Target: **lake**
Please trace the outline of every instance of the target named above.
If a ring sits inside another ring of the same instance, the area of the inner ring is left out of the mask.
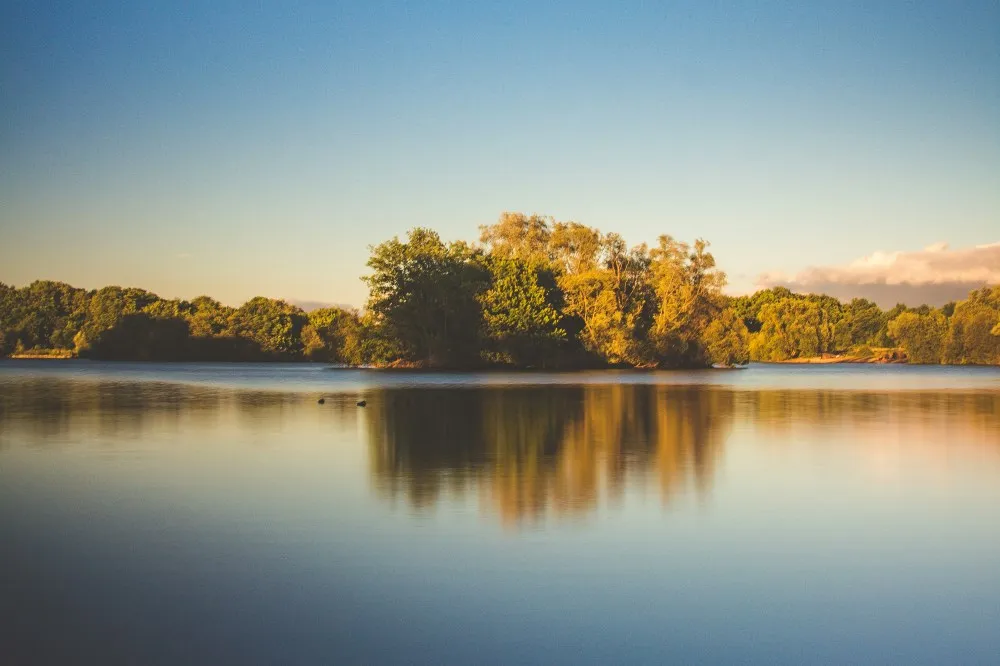
[[[0,363],[0,662],[133,664],[508,663],[819,663],[996,664],[1000,655],[1000,368],[753,365],[741,371],[444,374],[327,369],[317,365],[116,364],[79,361],[4,361]]]

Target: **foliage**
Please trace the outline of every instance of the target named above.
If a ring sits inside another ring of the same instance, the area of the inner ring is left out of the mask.
[[[463,243],[444,244],[437,233],[429,229],[417,228],[409,231],[406,243],[395,238],[373,248],[368,264],[373,273],[365,278],[370,290],[368,308],[382,333],[398,341],[404,360],[437,367],[474,364],[479,354],[479,333],[481,314],[479,295],[487,286],[487,271],[483,268],[481,253]]]
[[[308,323],[302,330],[303,355],[309,360],[356,365],[363,363],[362,328],[360,318],[357,313],[336,307],[315,310],[308,314]]]
[[[702,336],[709,325],[720,313],[723,301],[721,292],[726,280],[725,274],[715,268],[715,258],[707,251],[708,243],[699,239],[693,248],[666,235],[659,238],[659,246],[651,252],[651,277],[657,308],[650,334],[650,339],[656,352],[657,365],[674,367],[704,365],[709,362],[708,354],[702,343]]]
[[[704,333],[702,342],[705,348],[709,361],[714,364],[728,367],[738,365],[743,365],[749,362],[749,333],[741,317],[733,309],[726,309],[708,325]]]
[[[843,303],[826,295],[798,294],[780,286],[733,298],[722,294],[726,279],[702,239],[690,245],[663,234],[652,248],[642,244],[629,247],[622,237],[575,222],[509,212],[481,229],[481,245],[443,241],[434,230],[419,228],[371,248],[368,302],[363,312],[328,307],[308,314],[283,301],[256,296],[235,309],[203,295],[192,300],[164,299],[142,289],[110,286],[91,292],[64,283],[40,280],[19,288],[0,283],[0,355],[20,354],[154,360],[304,360],[331,363],[465,368],[491,364],[520,367],[700,367],[795,359],[844,352],[894,361],[902,356],[901,346],[915,363],[1000,364],[1000,286],[977,289],[965,300],[934,309],[900,304],[886,311],[865,298]]]
[[[160,360],[166,361],[183,360],[188,357],[189,328],[185,320],[172,317],[155,317],[144,312],[125,315],[112,327],[99,333],[89,346],[85,354],[97,358],[111,360],[137,360],[141,361]]]
[[[759,318],[759,314],[764,305],[788,298],[801,298],[784,287],[774,287],[768,289],[760,290],[751,295],[740,296],[731,299],[730,306],[738,316],[742,318],[746,327],[750,333],[758,333],[762,327],[762,323]]]
[[[649,314],[652,298],[649,271],[650,261],[646,247],[641,245],[628,250],[622,238],[616,234],[605,234],[576,223],[558,223],[552,235],[552,254],[559,277],[557,281],[565,303],[565,314],[579,325],[567,327],[577,329],[580,343],[588,353],[608,364],[650,365],[647,336],[651,318]]]
[[[860,298],[856,298],[842,308],[842,316],[835,326],[837,345],[839,349],[848,349],[864,345],[871,346],[887,346],[888,341],[884,332],[888,321],[884,312],[872,301]]]
[[[256,344],[264,355],[274,358],[289,358],[300,354],[302,350],[301,330],[307,321],[305,313],[299,308],[282,301],[263,297],[254,297],[235,310],[230,317],[228,331],[231,335],[248,340]]]
[[[753,338],[750,345],[750,358],[760,361],[780,361],[797,358],[811,357],[835,351],[835,330],[834,319],[827,303],[805,298],[782,298],[761,308],[758,316],[761,323],[761,329]]]
[[[490,274],[490,287],[480,295],[486,352],[492,359],[502,363],[523,366],[545,366],[547,360],[552,358],[558,343],[565,339],[565,331],[559,328],[559,314],[547,297],[546,291],[540,284],[539,271],[525,260],[503,255],[490,257],[487,263]]]
[[[223,335],[229,326],[229,322],[233,315],[234,309],[222,305],[217,301],[207,296],[199,296],[190,302],[186,310],[186,316],[189,323],[191,335],[196,337],[209,338]]]
[[[996,323],[1000,315],[1000,286],[990,288],[988,287],[971,292],[968,299],[955,305],[944,344],[944,359],[945,363],[966,364],[1000,364],[1000,340],[993,331],[1000,332],[1000,324]]]
[[[932,364],[941,362],[944,337],[948,326],[946,318],[939,310],[925,314],[919,314],[915,312],[903,312],[889,322],[888,328],[890,336],[900,344],[906,352],[909,362],[921,364]]]
[[[496,224],[480,227],[481,235],[480,239],[488,253],[500,257],[512,257],[532,263],[544,263],[548,262],[551,237],[551,219],[536,215],[528,216],[521,213],[504,212]]]

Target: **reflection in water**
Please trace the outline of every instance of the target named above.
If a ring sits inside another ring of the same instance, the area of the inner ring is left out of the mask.
[[[0,631],[3,663],[322,663],[333,660],[349,663],[476,663],[485,653],[504,663],[649,662],[800,663],[807,654],[829,663],[863,663],[875,654],[892,663],[994,663],[999,652],[996,562],[1000,561],[1000,392],[993,388],[899,391],[712,386],[563,382],[557,386],[483,386],[482,378],[434,375],[453,387],[401,386],[340,385],[339,395],[290,382],[271,381],[268,391],[171,384],[115,375],[72,380],[75,365],[49,365],[66,379],[0,375]],[[789,376],[810,377],[810,369],[788,369]],[[856,389],[871,372],[851,374]],[[588,518],[585,528],[556,525]],[[498,524],[542,529],[501,531]]]
[[[366,425],[370,473],[377,493],[421,510],[450,497],[472,498],[509,525],[585,515],[602,506],[621,504],[626,492],[654,492],[664,503],[684,494],[708,497],[728,437],[735,427],[762,435],[764,443],[789,447],[825,432],[825,439],[859,447],[859,459],[888,475],[899,465],[920,457],[943,471],[952,460],[1000,463],[1000,391],[878,392],[823,390],[737,390],[711,386],[571,385],[537,387],[389,388],[367,391],[368,408],[357,409],[354,394],[327,395],[324,406],[315,405],[312,396],[291,392],[246,391],[166,383],[58,380],[47,378],[0,382],[0,450],[18,440],[34,447],[73,445],[112,448],[121,444],[156,447],[184,432],[274,433],[286,430],[310,412],[334,429],[353,432],[360,418]]]
[[[217,427],[223,415],[232,418],[238,427],[280,429],[306,399],[300,394],[284,392],[242,391],[166,383],[109,381],[84,381],[41,379],[26,379],[13,382],[0,382],[0,449],[15,438],[38,447],[77,442],[128,440],[138,442],[152,435],[178,431],[181,425],[205,429]],[[338,396],[326,401],[325,413],[331,414],[340,425],[353,427],[357,417],[355,405],[348,396]]]
[[[958,446],[966,447],[962,458],[981,455],[995,461],[1000,452],[1000,393],[815,391],[734,391],[722,388],[630,385],[597,385],[514,389],[404,389],[373,391],[366,411],[372,475],[379,491],[393,499],[401,497],[418,510],[436,504],[443,492],[462,497],[475,488],[505,523],[542,520],[546,515],[577,515],[620,499],[627,487],[640,488],[652,480],[664,502],[690,489],[700,496],[709,494],[725,441],[735,423],[765,434],[770,441],[795,441],[798,436],[814,437],[818,427],[858,444],[865,444],[868,459],[883,463],[887,453],[905,447],[905,455],[945,459]]]
[[[665,499],[691,483],[698,493],[709,492],[713,472],[732,419],[734,393],[703,388],[630,385],[504,389],[387,390],[371,392],[367,412],[372,472],[377,487],[389,497],[404,496],[415,508],[434,504],[443,490],[461,495],[475,485],[506,522],[542,519],[548,510],[560,515],[581,513],[597,506],[602,497],[612,502],[622,496],[627,484],[643,485],[652,475]]]

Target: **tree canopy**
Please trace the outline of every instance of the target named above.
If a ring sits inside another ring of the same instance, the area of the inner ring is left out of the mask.
[[[257,296],[234,308],[203,295],[191,300],[165,299],[143,289],[113,286],[90,291],[43,279],[19,288],[0,283],[0,356],[54,353],[104,359],[161,360],[305,360],[337,364],[453,368],[496,366],[539,368],[620,367],[667,368],[743,364],[749,361],[785,361],[830,354],[872,355],[876,349],[916,363],[1000,364],[1000,285],[973,290],[967,299],[937,308],[899,304],[887,310],[864,298],[843,302],[826,295],[798,294],[780,286],[739,297],[725,296],[726,275],[717,267],[707,241],[682,242],[664,233],[653,246],[627,244],[623,237],[575,222],[508,211],[493,224],[480,227],[480,243],[446,242],[433,230],[419,227],[372,247],[366,277],[370,295],[362,312],[334,307],[308,312],[281,300]]]

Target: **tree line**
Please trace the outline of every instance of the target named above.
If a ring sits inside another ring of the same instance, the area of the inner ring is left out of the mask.
[[[828,296],[796,294],[779,287],[736,298],[723,295],[726,278],[702,239],[689,245],[664,234],[654,246],[628,246],[620,235],[542,216],[505,212],[495,224],[481,228],[480,243],[444,242],[434,230],[418,228],[371,248],[368,301],[363,311],[332,307],[307,312],[282,300],[256,297],[234,309],[204,295],[192,300],[164,299],[144,289],[111,286],[89,291],[58,282],[38,281],[19,289],[0,283],[0,355],[57,354],[112,360],[305,360],[358,365],[442,368],[511,367],[544,368],[620,367],[677,368],[743,364],[750,360],[779,361],[836,353],[902,358],[919,363],[1000,364],[1000,286],[973,291],[967,300],[937,308],[897,306],[886,311],[864,298],[845,303]]]

